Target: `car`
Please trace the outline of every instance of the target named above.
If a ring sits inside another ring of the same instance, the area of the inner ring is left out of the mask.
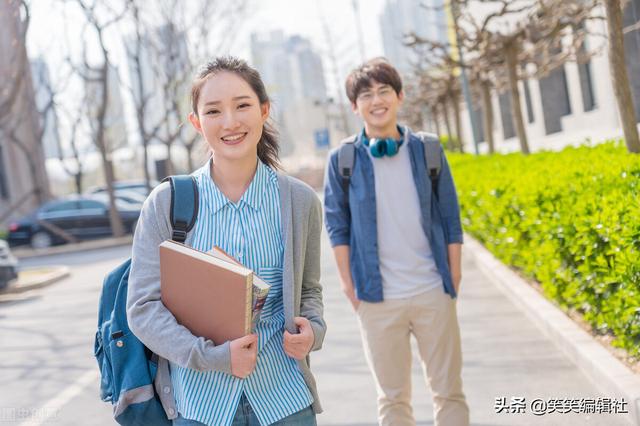
[[[112,234],[109,216],[109,201],[106,193],[95,194],[82,196],[74,195],[61,198],[46,203],[28,215],[14,222],[10,223],[9,228],[8,241],[10,246],[30,245],[34,248],[44,248],[59,244],[63,244],[68,241],[61,236],[59,230],[79,240],[85,240],[111,236]],[[141,204],[129,202],[116,197],[116,206],[124,225],[126,232],[133,233],[141,210]]]
[[[139,205],[141,207],[147,197],[137,190],[131,189],[114,189],[114,196],[119,199],[127,203]],[[102,191],[94,190],[94,192],[87,192],[86,195],[90,197],[93,196],[97,196],[108,197],[106,190]]]
[[[4,240],[0,240],[0,289],[7,287],[10,282],[17,277],[17,259],[11,254],[8,243]]]
[[[113,187],[116,192],[121,191],[132,191],[136,192],[140,194],[146,198],[149,194],[149,190],[148,192],[145,181],[117,181],[113,183]],[[86,191],[88,194],[103,193],[107,193],[107,186],[99,186],[97,187],[93,187]],[[151,180],[150,182],[151,190],[160,183],[155,180]]]

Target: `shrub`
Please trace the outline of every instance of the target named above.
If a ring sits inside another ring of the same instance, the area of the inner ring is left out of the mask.
[[[519,153],[478,157],[464,154],[449,154],[461,204],[462,219],[465,230],[479,240],[497,257],[540,283],[545,294],[565,308],[578,311],[597,333],[613,335],[613,346],[622,347],[635,357],[640,357],[640,156],[628,154],[620,142],[611,142],[593,147],[567,148],[560,152],[543,152],[525,156]]]

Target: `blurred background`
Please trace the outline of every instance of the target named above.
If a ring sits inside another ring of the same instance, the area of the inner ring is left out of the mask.
[[[199,65],[216,56],[230,54],[244,58],[261,73],[272,101],[272,119],[279,133],[284,170],[310,183],[320,195],[327,153],[362,127],[344,93],[346,74],[369,58],[384,56],[402,72],[405,94],[399,120],[413,129],[437,133],[446,150],[458,191],[465,236],[462,295],[459,310],[465,360],[464,379],[474,424],[624,425],[640,421],[640,158],[640,0],[29,0],[0,0],[0,370],[0,421],[34,425],[52,421],[65,425],[112,424],[110,407],[98,398],[99,375],[91,352],[103,276],[128,257],[141,206],[152,188],[167,175],[190,172],[204,164],[209,152],[187,120],[191,82]],[[319,423],[359,426],[375,423],[375,389],[360,347],[356,318],[342,294],[325,234],[321,268],[329,333],[324,350],[313,358],[326,411]],[[505,415],[493,406],[504,401],[598,396],[602,415],[581,411],[572,416]],[[565,334],[548,332],[559,320],[538,307],[543,296],[593,338],[605,355],[570,343]],[[418,389],[413,398],[419,424],[433,424],[430,397],[415,359],[411,375]],[[601,396],[611,409],[611,398],[625,398],[629,405],[624,417],[604,413]],[[518,285],[539,290],[522,298]]]
[[[198,1],[2,0],[0,11],[1,90],[0,101],[0,228],[6,231],[13,221],[58,196],[104,191],[112,207],[114,182],[137,186],[143,196],[166,175],[195,170],[206,158],[206,149],[187,121],[190,83],[198,66],[216,55],[231,54],[244,58],[261,72],[274,105],[272,117],[280,133],[284,168],[318,187],[328,150],[361,127],[344,94],[344,80],[349,71],[368,58],[385,55],[403,74],[407,96],[401,119],[413,127],[438,133],[451,150],[482,152],[555,150],[590,139],[596,142],[621,135],[625,120],[640,120],[640,63],[639,0],[619,3],[624,44],[616,48],[628,73],[628,83],[620,82],[628,111],[620,112],[611,82],[614,77],[607,50],[608,37],[604,3],[596,1],[460,1],[450,4],[441,0],[349,0],[305,1],[283,0]],[[114,223],[114,233],[120,235],[126,227]]]

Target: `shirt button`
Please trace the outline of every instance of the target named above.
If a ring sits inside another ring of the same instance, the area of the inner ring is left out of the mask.
[[[168,412],[170,416],[173,416],[175,414],[175,410],[173,408],[169,408]]]
[[[170,392],[170,388],[169,386],[165,386],[163,389],[163,391],[165,394],[169,394]]]
[[[244,256],[243,255],[242,253],[238,253],[236,257],[239,259],[240,259]]]

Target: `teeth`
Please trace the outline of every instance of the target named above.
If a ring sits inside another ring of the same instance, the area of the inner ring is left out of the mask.
[[[240,139],[245,135],[243,134],[239,134],[237,135],[236,135],[224,137],[222,139],[226,141],[235,141]]]
[[[386,111],[386,109],[379,109],[371,111],[372,114],[378,114],[382,113]]]

